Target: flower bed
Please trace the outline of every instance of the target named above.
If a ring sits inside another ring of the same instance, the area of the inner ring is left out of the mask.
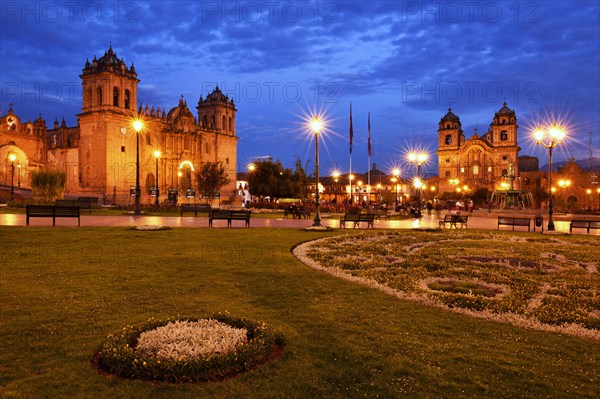
[[[373,286],[398,296],[428,304],[527,327],[558,331],[600,339],[600,276],[598,271],[597,238],[568,236],[552,238],[536,235],[529,236],[481,232],[403,232],[399,233],[379,232],[333,237],[304,244],[295,249],[294,253],[307,264],[351,280]]]
[[[219,314],[208,319],[150,320],[141,326],[127,326],[115,333],[109,334],[95,355],[94,362],[100,370],[121,377],[126,378],[172,382],[197,382],[221,380],[252,369],[270,360],[283,345],[282,339],[263,324]]]

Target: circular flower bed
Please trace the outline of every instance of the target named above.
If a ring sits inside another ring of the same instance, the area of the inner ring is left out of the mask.
[[[126,378],[172,382],[197,382],[221,380],[252,369],[274,357],[283,345],[282,339],[263,324],[224,315],[217,315],[207,319],[151,320],[141,326],[127,326],[115,333],[109,334],[95,355],[93,361],[100,370],[121,377]]]

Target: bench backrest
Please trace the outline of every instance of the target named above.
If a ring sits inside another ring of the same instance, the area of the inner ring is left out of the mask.
[[[344,220],[349,221],[356,221],[360,220],[360,214],[356,213],[345,213],[344,218]]]
[[[214,217],[218,218],[229,217],[230,213],[230,211],[217,209],[212,209],[210,212],[211,217],[216,218]]]
[[[79,215],[80,213],[80,208],[77,206],[54,206],[54,214],[57,215]]]
[[[509,217],[498,217],[498,224],[511,225],[513,224],[513,218]]]
[[[235,210],[233,211],[229,211],[232,218],[250,218],[251,211]]]
[[[53,206],[51,205],[26,205],[26,213],[29,214],[52,214],[52,210]]]
[[[362,221],[373,221],[375,216],[375,214],[371,214],[367,213],[369,214],[359,214],[359,220]]]

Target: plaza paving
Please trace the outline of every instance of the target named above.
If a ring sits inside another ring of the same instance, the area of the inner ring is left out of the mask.
[[[135,217],[131,215],[105,216],[81,214],[81,227],[112,226],[128,227],[148,225],[157,225],[173,227],[208,227],[208,218],[204,216],[141,216]],[[381,220],[374,222],[375,229],[390,229],[437,228],[439,218],[444,216],[435,214],[429,215],[425,214],[421,219]],[[251,222],[251,228],[303,228],[310,227],[313,223],[313,219],[295,219],[279,217],[252,217]],[[496,230],[498,213],[491,213],[483,212],[470,215],[468,222],[468,228]],[[0,226],[26,226],[26,214],[6,214],[0,214]],[[568,233],[571,215],[558,215],[554,218],[556,233]],[[339,228],[339,215],[331,215],[323,214],[321,221],[322,225],[334,228]],[[52,226],[52,218],[31,218],[29,227],[44,226]],[[77,219],[57,219],[56,227],[77,227]],[[226,228],[226,221],[218,220],[214,222],[214,228]],[[233,228],[244,228],[242,221],[233,221]],[[547,233],[547,214],[544,214],[544,233]],[[534,214],[520,214],[515,216],[532,217],[532,233]],[[523,227],[516,227],[515,231],[528,231]],[[585,230],[579,229],[575,234],[585,234]],[[592,231],[592,235],[600,235],[600,230]],[[511,227],[502,226],[501,230],[511,230]],[[361,226],[361,230],[366,230],[364,222]]]

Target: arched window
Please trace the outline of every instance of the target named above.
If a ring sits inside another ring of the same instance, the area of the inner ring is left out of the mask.
[[[508,135],[506,130],[502,130],[504,131],[501,131],[500,137],[501,141],[507,141],[508,139]]]
[[[450,171],[446,171],[445,174],[445,178],[448,179],[451,177],[451,173]]]
[[[221,128],[224,130],[226,130],[226,118],[223,114],[222,119],[222,123]]]
[[[207,119],[206,114],[204,117],[203,115],[202,122],[202,127],[205,128],[207,127]]]
[[[96,90],[96,95],[97,99],[96,101],[98,106],[99,106],[103,105],[102,90],[102,89],[99,85]]]
[[[478,165],[474,165],[473,168],[473,175],[478,175],[479,171],[479,169]]]
[[[214,129],[215,127],[216,129],[216,124],[215,117],[214,114],[211,118],[211,124],[210,128]]]
[[[151,138],[149,134],[146,134],[146,144],[149,146],[153,145],[151,143]]]
[[[85,106],[92,106],[93,104],[93,98],[92,100],[93,91],[91,87],[87,89],[86,93]]]
[[[129,109],[130,109],[130,92],[129,90],[125,90],[124,97],[124,108]]]
[[[114,87],[113,90],[113,106],[119,107],[119,89],[116,87]]]
[[[452,136],[450,135],[446,135],[445,138],[445,144],[448,145],[452,144]]]
[[[451,127],[451,125],[449,124],[447,124],[446,129],[450,129]]]
[[[228,130],[231,131],[233,130],[232,125],[232,119],[230,116],[229,119]]]

